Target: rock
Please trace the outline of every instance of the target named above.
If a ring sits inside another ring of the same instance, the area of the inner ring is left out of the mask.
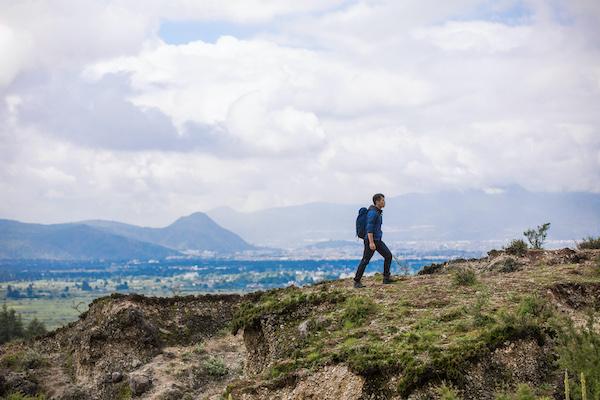
[[[137,368],[142,365],[142,362],[138,359],[133,359],[131,362],[131,367],[135,369],[136,368]]]
[[[176,388],[169,388],[160,395],[160,400],[178,400],[182,399],[183,395],[183,393],[180,389]]]
[[[147,391],[151,387],[152,383],[151,379],[147,375],[139,374],[132,374],[129,379],[129,385],[133,394],[136,395],[140,395]]]
[[[300,323],[298,327],[298,331],[301,337],[305,337],[308,336],[309,331],[309,327],[310,319],[307,319]]]
[[[33,396],[37,394],[38,384],[28,379],[27,373],[20,373],[10,372],[5,376],[4,389],[7,393],[14,392],[20,392],[25,395]]]
[[[70,385],[59,395],[52,398],[58,400],[86,400],[90,398],[89,393],[85,390],[77,386]]]
[[[116,371],[111,374],[111,379],[112,383],[116,383],[121,381],[123,379],[123,375],[121,372],[117,371]]]

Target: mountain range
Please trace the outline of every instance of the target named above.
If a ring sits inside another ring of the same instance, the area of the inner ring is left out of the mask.
[[[186,253],[204,254],[209,253],[226,254],[255,249],[256,247],[246,242],[234,233],[221,227],[204,213],[198,212],[181,218],[163,228],[143,227],[109,220],[89,220],[70,223],[54,224],[44,224],[26,223],[5,219],[0,220],[0,259],[39,259],[84,260],[96,259],[113,260],[164,258],[170,256],[180,256]]]
[[[504,241],[516,238],[523,238],[523,231],[548,222],[552,223],[547,240],[568,241],[579,240],[588,235],[600,235],[600,194],[577,192],[530,192],[518,186],[512,186],[492,191],[473,190],[407,194],[386,198],[386,205],[383,210],[383,224],[384,240],[394,242],[428,241],[440,243],[456,241]],[[324,241],[352,240],[357,241],[355,234],[355,220],[360,206],[368,207],[371,202],[368,196],[363,204],[339,204],[318,202],[294,206],[270,208],[253,212],[242,212],[226,207],[212,209],[206,213],[220,225],[237,233],[243,238],[258,245],[288,248],[297,248]]]
[[[363,246],[355,235],[355,218],[360,207],[369,205],[370,198],[362,204],[341,204],[318,202],[286,207],[274,207],[252,212],[240,212],[228,207],[223,207],[182,217],[165,227],[145,227],[109,220],[88,220],[59,224],[33,224],[0,218],[0,259],[42,258],[47,259],[145,259],[189,255],[203,256],[245,254],[282,249],[300,252],[328,251],[332,249],[356,247],[359,254]],[[489,247],[489,241],[505,242],[515,238],[523,238],[523,231],[550,221],[549,241],[576,241],[588,236],[600,235],[600,194],[571,192],[529,192],[517,186],[487,192],[478,190],[407,194],[386,198],[386,206],[383,211],[383,224],[384,240],[398,249],[425,249],[420,243],[427,243],[430,249],[444,248],[444,244],[453,243],[463,250],[474,250],[472,243],[479,242]]]

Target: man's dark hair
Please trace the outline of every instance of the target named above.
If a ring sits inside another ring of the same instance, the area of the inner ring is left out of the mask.
[[[378,193],[373,196],[373,204],[376,204],[377,201],[385,197],[383,194],[379,193]]]

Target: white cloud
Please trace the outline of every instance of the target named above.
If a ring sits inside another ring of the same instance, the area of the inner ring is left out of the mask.
[[[21,69],[26,67],[31,49],[31,38],[25,33],[19,33],[10,27],[0,23],[0,54],[3,60],[0,64],[0,89],[12,82]]]
[[[508,26],[500,23],[496,23],[480,21],[450,21],[441,26],[437,26],[423,29],[419,29],[414,32],[414,36],[418,39],[426,40],[439,47],[444,50],[451,51],[466,51],[487,52],[491,53],[500,52],[506,52],[514,49],[527,43],[528,37],[531,33],[532,28],[528,26]]]
[[[186,213],[227,205],[243,210],[316,201],[360,202],[375,191],[393,195],[411,191],[475,188],[495,190],[509,184],[520,184],[531,190],[565,190],[600,191],[600,47],[597,42],[599,9],[590,2],[578,1],[563,6],[560,19],[547,2],[506,1],[501,4],[467,0],[452,2],[425,1],[293,2],[145,2],[142,6],[125,1],[19,2],[0,6],[0,52],[12,55],[0,59],[0,189],[6,194],[0,210],[3,216],[38,221],[110,218],[153,226],[163,225]],[[267,31],[245,39],[224,35],[214,43],[196,41],[181,45],[166,44],[157,35],[160,20],[226,21],[267,26]],[[508,12],[517,3],[531,14],[508,21],[488,16]]]

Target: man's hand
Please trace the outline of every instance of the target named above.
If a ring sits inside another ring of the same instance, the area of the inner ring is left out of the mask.
[[[376,248],[374,241],[374,235],[372,232],[368,232],[367,234],[369,243],[369,248],[374,251]]]

